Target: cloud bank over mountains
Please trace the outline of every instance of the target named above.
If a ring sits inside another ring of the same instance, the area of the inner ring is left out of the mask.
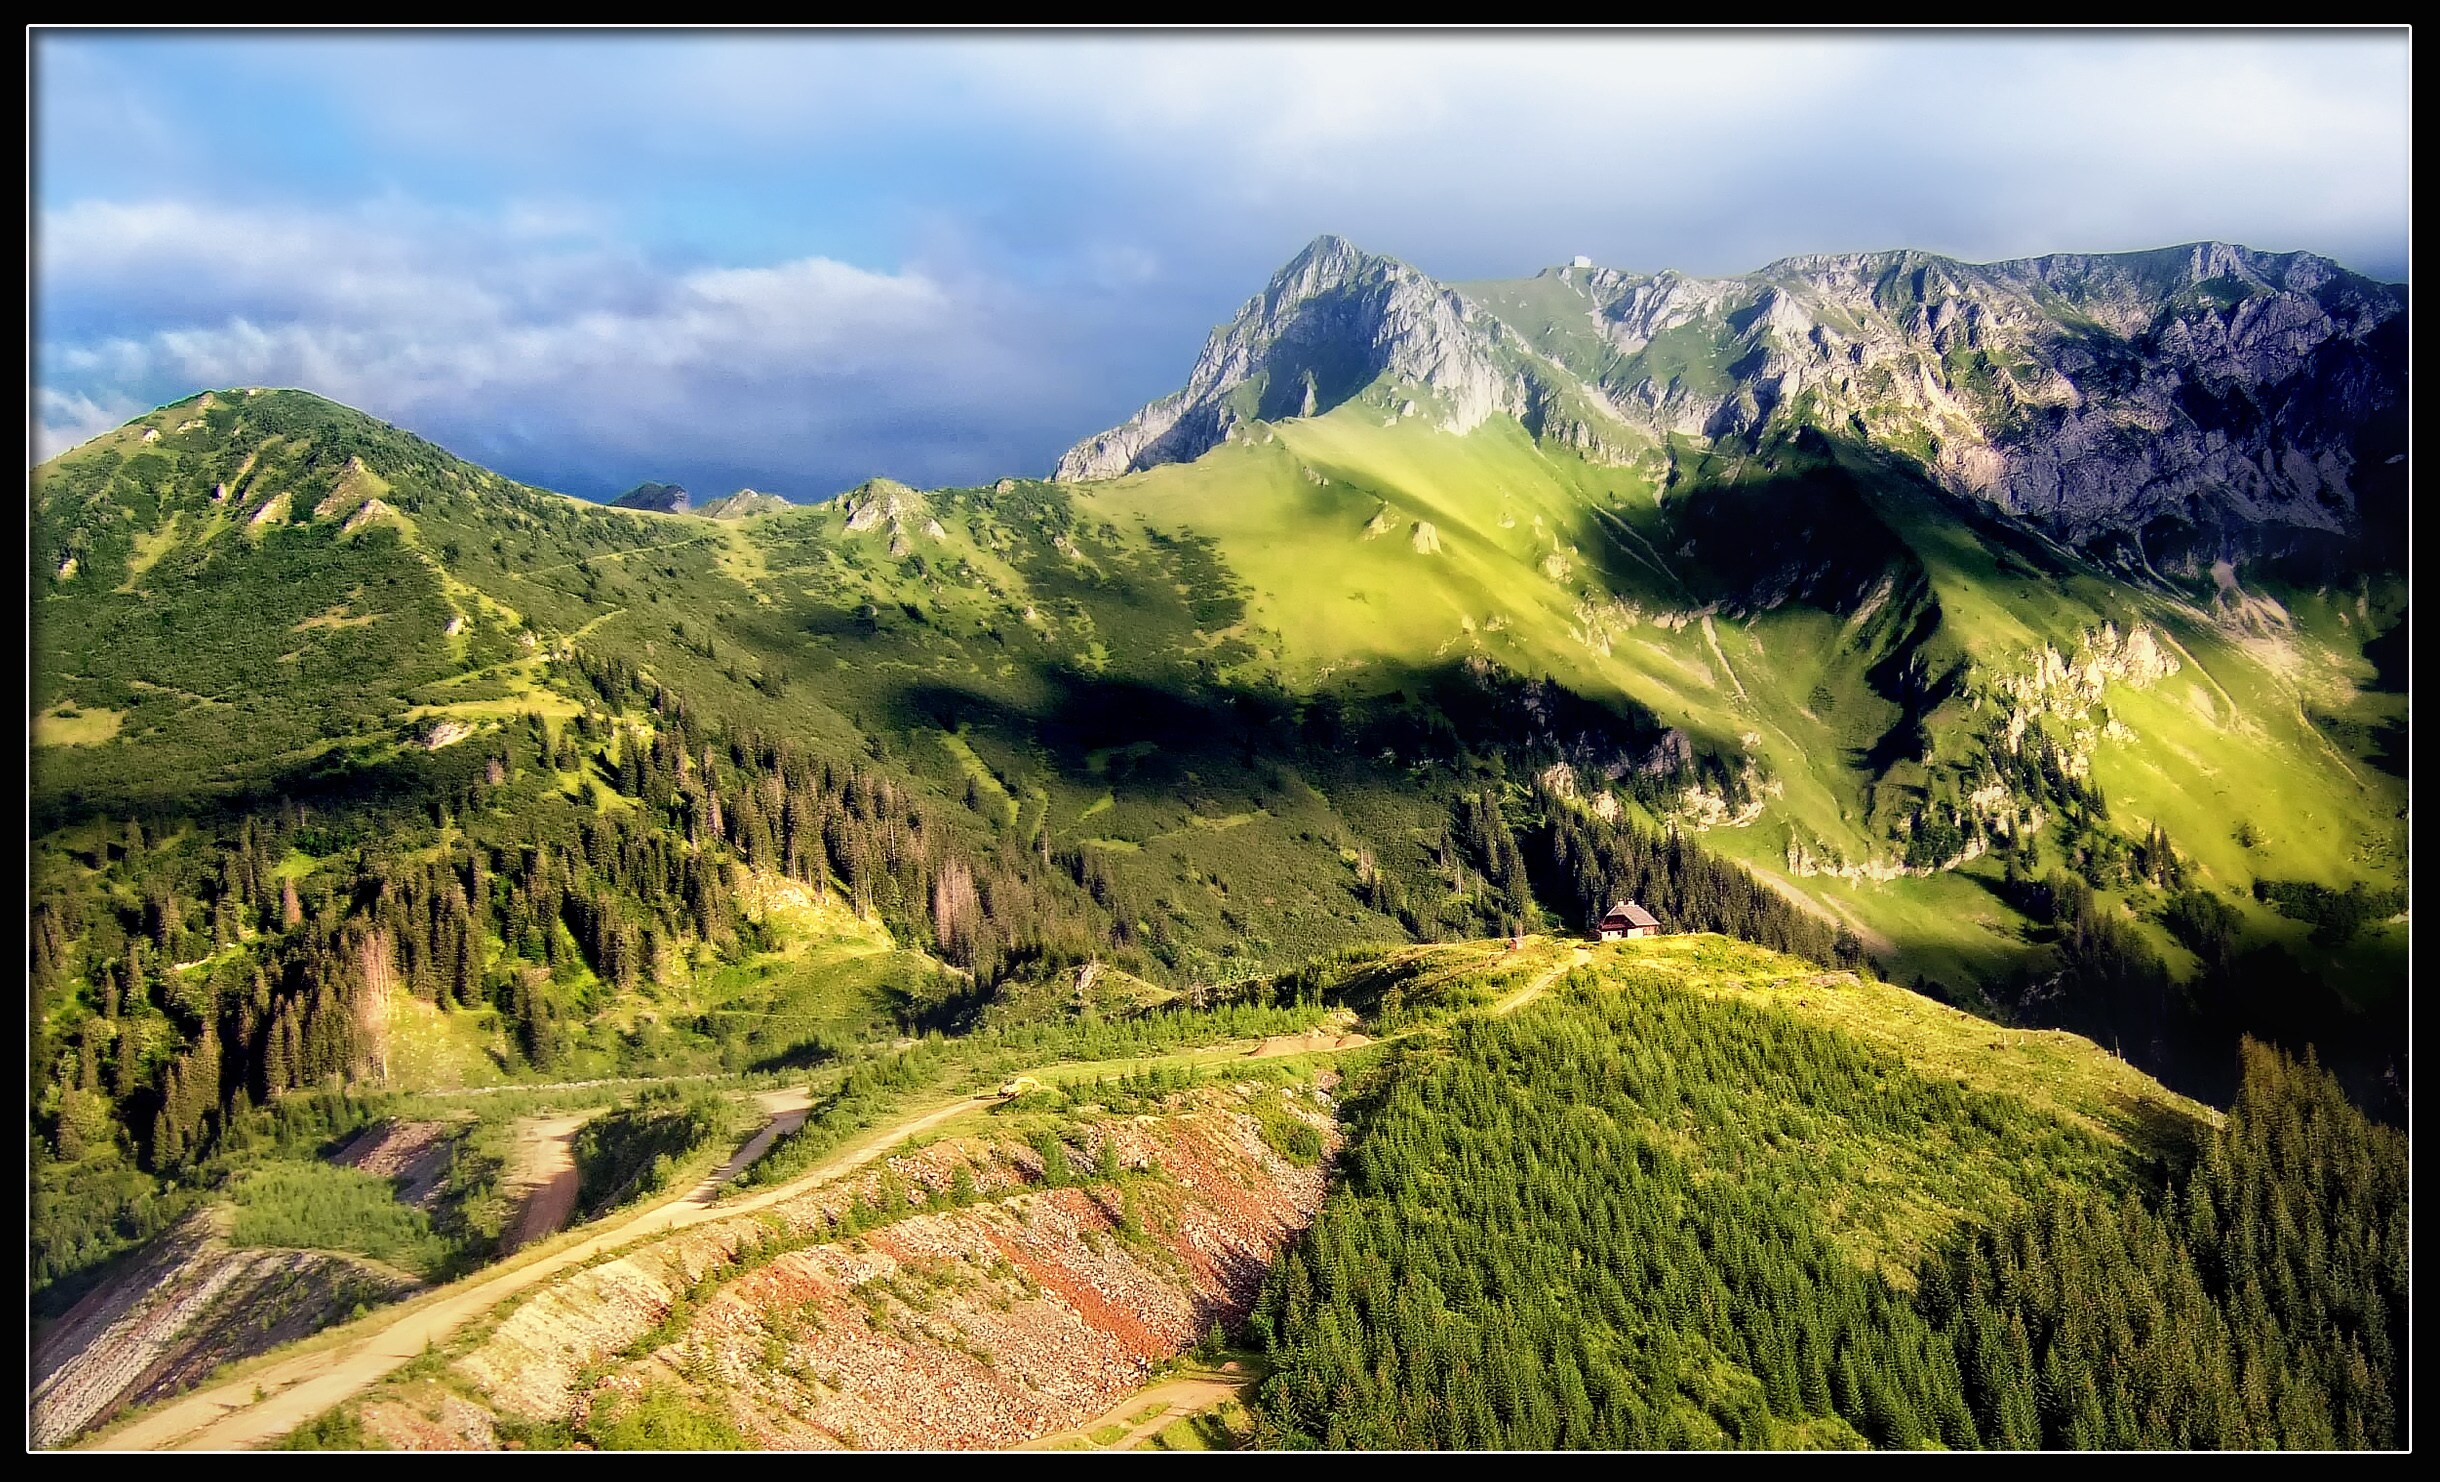
[[[1581,252],[1618,267],[1736,273],[1790,253],[1910,246],[1978,260],[2058,250],[2112,251],[2206,238],[2320,251],[2380,278],[2404,276],[2409,98],[2403,33],[2112,36],[1710,35],[906,39],[819,35],[317,36],[48,33],[35,44],[35,457],[44,457],[150,406],[208,384],[295,384],[356,404],[528,480],[599,495],[650,477],[819,498],[875,472],[925,484],[1046,471],[1063,446],[1172,386],[1207,331],[1306,239],[1331,230],[1449,280],[1523,273]]]

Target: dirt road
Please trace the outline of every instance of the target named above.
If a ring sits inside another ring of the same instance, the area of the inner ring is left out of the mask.
[[[1087,1449],[1122,1451],[1133,1449],[1179,1419],[1199,1412],[1233,1397],[1241,1397],[1251,1385],[1250,1378],[1231,1379],[1200,1375],[1165,1380],[1133,1393],[1099,1417],[1071,1429],[1020,1443],[1010,1450],[1025,1451],[1078,1449],[1072,1444],[1081,1439],[1088,1443]],[[1090,1434],[1113,1425],[1128,1425],[1127,1433],[1105,1446],[1090,1446]],[[1130,1419],[1157,1405],[1158,1413],[1138,1423]]]
[[[1273,1036],[1262,1039],[1247,1053],[1246,1058],[1276,1058],[1294,1055],[1337,1051],[1357,1048],[1373,1042],[1368,1036],[1351,1032],[1339,1033],[1326,1030],[1316,1030],[1305,1034]]]
[[[796,1179],[753,1195],[721,1199],[723,1187],[789,1125],[801,1125],[806,1113],[803,1091],[760,1092],[759,1100],[772,1121],[730,1161],[682,1196],[633,1212],[559,1247],[536,1252],[523,1263],[478,1273],[399,1308],[392,1308],[327,1334],[309,1350],[171,1401],[77,1448],[108,1451],[245,1449],[267,1445],[394,1372],[505,1300],[610,1251],[709,1220],[730,1218],[776,1205],[881,1157],[900,1144],[1003,1100],[995,1091],[967,1096],[864,1135]],[[1288,1037],[1207,1047],[1150,1059],[1195,1061],[1221,1054],[1253,1056],[1324,1052],[1368,1042],[1358,1034]]]
[[[778,1138],[801,1127],[809,1114],[811,1103],[809,1093],[804,1087],[758,1093],[756,1098],[767,1124],[742,1146],[735,1155],[710,1175],[692,1195],[701,1203],[759,1159]]]
[[[1524,1005],[1544,992],[1550,984],[1570,969],[1587,965],[1592,961],[1589,949],[1576,946],[1566,964],[1551,967],[1523,987],[1499,1000],[1490,1011],[1495,1015],[1505,1015]]]
[[[298,1354],[237,1380],[183,1396],[79,1448],[103,1450],[230,1450],[264,1446],[387,1376],[503,1300],[618,1247],[709,1220],[734,1217],[776,1204],[884,1155],[892,1148],[954,1118],[999,1101],[996,1095],[969,1096],[867,1136],[792,1181],[751,1197],[714,1204],[723,1177],[717,1173],[680,1197],[655,1205],[515,1269],[489,1271],[453,1284],[403,1310],[388,1310],[350,1326],[357,1331],[337,1344]],[[767,1126],[757,1140],[778,1135]],[[801,1125],[802,1106],[792,1109]]]

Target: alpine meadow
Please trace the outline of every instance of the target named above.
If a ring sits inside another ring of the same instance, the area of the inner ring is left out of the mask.
[[[874,477],[817,504],[647,480],[612,503],[532,488],[311,390],[215,385],[43,461],[30,475],[30,1442],[43,1449],[2407,1448],[2407,291],[2314,255],[2213,243],[1973,264],[1917,251],[1792,256],[1731,278],[1573,264],[1461,283],[1323,235],[1213,331],[1180,387],[1026,477],[931,489]]]

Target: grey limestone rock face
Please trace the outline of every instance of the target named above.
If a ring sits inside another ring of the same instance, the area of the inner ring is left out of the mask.
[[[1661,436],[1748,440],[1788,422],[1910,458],[1936,482],[2079,543],[2172,531],[2191,542],[2243,542],[2266,530],[2348,536],[2403,509],[2406,290],[2360,277],[2310,253],[2269,254],[2218,242],[2118,255],[2059,255],[1979,265],[1912,251],[1792,257],[1734,279],[1568,266],[1524,282],[1448,288],[1406,265],[1325,236],[1308,246],[1206,343],[1183,389],[1064,454],[1054,476],[1065,481],[1108,478],[1208,453],[1248,421],[1314,416],[1373,391],[1386,417],[1416,416],[1458,435],[1502,415],[1589,458],[1619,462]],[[1521,307],[1535,286],[1580,302],[1567,336]]]
[[[1439,426],[1468,432],[1496,413],[1523,414],[1521,392],[1500,362],[1498,326],[1462,297],[1400,262],[1360,252],[1341,238],[1325,236],[1310,244],[1208,340],[1181,391],[1144,408],[1122,425],[1078,444],[1060,459],[1054,476],[1062,482],[1109,478],[1167,462],[1189,461],[1223,442],[1243,421],[1319,415],[1382,380],[1432,392]]]
[[[2110,257],[2058,256],[1977,266],[1910,252],[1803,258],[1773,264],[1695,314],[1717,323],[1735,385],[1716,399],[1669,397],[1648,377],[1604,381],[1623,415],[1680,432],[1699,415],[1709,436],[1745,432],[1778,413],[1885,447],[1913,450],[1936,481],[2082,542],[2113,532],[2141,532],[2160,520],[2193,528],[2274,525],[2342,534],[2357,528],[2360,500],[2403,446],[2405,295],[2308,254],[2268,255],[2221,243]],[[1621,294],[1619,328],[1633,335],[1653,307]]]

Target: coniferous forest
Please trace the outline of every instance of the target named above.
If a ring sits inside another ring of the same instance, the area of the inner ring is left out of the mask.
[[[1771,432],[1733,459],[1582,464],[1527,498],[1521,460],[1438,526],[1394,518],[1384,472],[1273,448],[1300,540],[1346,555],[1354,592],[1298,618],[1263,542],[1126,503],[1136,486],[1016,480],[923,493],[880,479],[824,505],[726,520],[598,508],[513,484],[391,427],[301,393],[236,390],[166,408],[38,471],[29,967],[30,1303],[40,1339],[98,1331],[75,1311],[140,1290],[147,1263],[295,1261],[322,1296],[248,1318],[266,1348],[562,1236],[573,1242],[692,1192],[734,1156],[733,1193],[790,1191],[855,1145],[967,1099],[1082,1114],[1079,1085],[1021,1089],[1095,1060],[1184,1075],[1275,1037],[1330,1099],[1262,1131],[1319,1218],[1209,1316],[1269,1361],[1250,1403],[1261,1442],[1335,1447],[2403,1447],[2407,1435],[2404,1070],[2402,798],[2380,766],[2312,805],[2353,832],[2162,805],[2184,766],[2259,779],[2321,734],[2370,748],[2404,691],[2375,688],[2284,740],[2219,719],[2287,715],[2287,690],[2240,683],[2242,643],[2155,593],[2135,602],[2089,558],[1976,524],[1919,479]],[[2403,605],[2386,585],[2344,602],[2281,586],[2336,674]],[[1578,945],[1617,900],[1653,913],[1659,941]],[[1480,592],[1457,559],[1531,540],[1535,555]],[[131,1382],[58,1435],[152,1402]],[[1976,591],[2041,621],[1982,631]],[[1750,498],[1782,521],[1742,552]]]
[[[570,665],[591,703],[557,723],[529,712],[472,746],[404,754],[375,773],[333,768],[312,789],[256,806],[241,800],[147,833],[141,818],[91,839],[74,858],[84,869],[42,882],[32,907],[31,976],[38,993],[86,983],[84,1012],[56,1020],[34,1044],[50,1159],[62,1170],[123,1148],[131,1165],[97,1181],[38,1180],[37,1282],[47,1282],[158,1230],[171,1211],[145,1179],[201,1168],[219,1151],[278,1134],[270,1113],[290,1092],[388,1078],[385,1004],[397,992],[443,1011],[496,1014],[517,1069],[551,1074],[575,1062],[637,1070],[772,1064],[791,1050],[717,1021],[652,1038],[607,1041],[587,1022],[603,997],[669,976],[697,948],[732,958],[762,946],[738,882],[776,876],[872,917],[952,971],[912,977],[898,999],[905,1028],[956,1027],[1005,984],[1101,961],[1155,978],[1176,977],[1161,914],[1113,874],[1102,849],[1017,845],[876,766],[704,715],[620,658],[576,650]],[[1358,877],[1352,889],[1426,936],[1502,933],[1546,924],[1544,899],[1587,921],[1623,894],[1647,900],[1673,930],[1717,930],[1833,965],[1854,965],[1862,947],[1677,832],[1585,817],[1542,791],[1524,795],[1525,826],[1511,825],[1496,789],[1455,791],[1434,851],[1471,889],[1426,918],[1381,869]],[[1369,722],[1371,734],[1405,734],[1395,711]]]
[[[2356,1113],[2319,1066],[2249,1042],[2237,1106],[2196,1144],[2141,1157],[2007,1100],[1924,1076],[1856,1039],[1623,970],[1506,1019],[1461,1022],[1447,1046],[1387,1067],[1360,1103],[1338,1193],[1265,1287],[1250,1328],[1277,1368],[1262,1390],[1264,1434],[1277,1444],[1356,1448],[1950,1447],[2257,1448],[2395,1447],[2404,1439],[2405,1139]],[[1921,1156],[1939,1163],[1933,1210],[1876,1211],[1874,1186]]]

